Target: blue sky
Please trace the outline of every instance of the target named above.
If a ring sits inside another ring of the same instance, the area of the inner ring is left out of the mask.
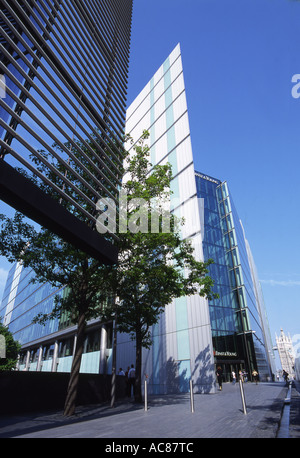
[[[282,329],[292,337],[300,333],[300,241],[299,181],[300,161],[300,100],[292,97],[292,75],[300,73],[300,2],[285,0],[170,0],[136,0],[134,6],[128,104],[132,102],[178,43],[181,47],[193,150],[196,169],[217,178],[227,181],[250,244],[262,286],[273,342]]]
[[[293,74],[300,74],[300,2],[289,0],[167,0],[134,0],[131,58],[129,78],[128,105],[133,101],[177,44],[181,45],[192,142],[196,169],[228,182],[236,206],[243,223],[261,281],[273,340],[281,327],[292,336],[300,334],[300,290],[299,247],[300,222],[299,213],[300,126],[300,99],[294,99],[291,94]],[[0,258],[0,299],[9,266],[5,259]],[[0,213],[10,213],[9,208],[0,201]]]

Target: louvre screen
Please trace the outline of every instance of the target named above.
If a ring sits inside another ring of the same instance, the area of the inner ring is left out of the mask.
[[[5,81],[5,94],[0,99],[0,159],[15,169],[38,187],[58,204],[90,228],[95,230],[97,201],[102,197],[109,197],[117,201],[119,188],[122,178],[123,146],[132,8],[132,0],[38,0],[10,1],[0,0],[0,73]]]

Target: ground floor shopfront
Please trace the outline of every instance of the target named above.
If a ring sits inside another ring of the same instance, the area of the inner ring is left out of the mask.
[[[199,339],[200,333],[196,334],[193,329],[178,335],[175,342],[175,333],[165,334],[160,333],[165,323],[163,319],[161,323],[153,329],[153,346],[148,350],[143,348],[142,369],[142,376],[147,378],[150,394],[164,394],[178,392],[188,392],[190,388],[190,380],[192,380],[196,392],[207,393],[214,393],[216,386],[216,371],[219,366],[223,369],[223,383],[232,381],[233,370],[238,378],[240,371],[246,373],[248,381],[252,381],[252,371],[258,367],[254,344],[248,345],[248,349],[252,348],[251,353],[245,351],[246,347],[242,343],[246,341],[242,335],[236,339],[227,339],[226,342],[240,342],[240,344],[224,352],[220,346],[220,340],[212,339],[212,344],[201,348]],[[76,329],[69,329],[51,335],[45,340],[31,343],[23,347],[18,364],[18,370],[34,372],[57,372],[66,373],[70,372],[76,343]],[[113,323],[105,324],[94,322],[87,328],[80,372],[94,374],[112,374],[113,346]],[[125,334],[118,334],[116,354],[117,374],[120,367],[126,370],[128,366],[135,363],[135,343]],[[259,373],[261,382],[270,380],[269,371],[263,371]],[[207,338],[206,342],[209,342],[209,330],[207,327]],[[219,350],[213,349],[219,344]],[[222,338],[222,344],[226,341]]]

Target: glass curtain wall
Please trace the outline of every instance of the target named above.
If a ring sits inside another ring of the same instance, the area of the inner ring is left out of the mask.
[[[232,369],[236,372],[243,370],[251,379],[251,374],[254,368],[258,370],[262,378],[266,378],[269,374],[262,331],[251,276],[243,233],[239,218],[228,190],[227,183],[196,172],[197,197],[204,199],[204,226],[203,251],[205,260],[213,259],[214,263],[209,268],[209,272],[215,283],[214,292],[219,293],[219,298],[209,301],[209,306],[214,348],[215,363],[223,366],[225,379],[229,382]]]

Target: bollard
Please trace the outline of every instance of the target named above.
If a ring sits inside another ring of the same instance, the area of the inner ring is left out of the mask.
[[[145,400],[145,405],[144,410],[147,411],[148,411],[148,406],[147,391],[147,381],[146,379],[144,383],[145,387],[144,385],[145,392],[144,396]]]
[[[244,392],[243,383],[240,379],[239,381],[240,388],[242,403],[243,407],[243,411],[246,416],[247,414],[247,412],[246,405]]]
[[[111,408],[113,408],[115,407],[116,383],[116,374],[114,369],[112,373],[111,390]]]
[[[194,402],[193,391],[193,387],[192,380],[190,380],[190,396],[191,408],[191,412],[194,413]]]

